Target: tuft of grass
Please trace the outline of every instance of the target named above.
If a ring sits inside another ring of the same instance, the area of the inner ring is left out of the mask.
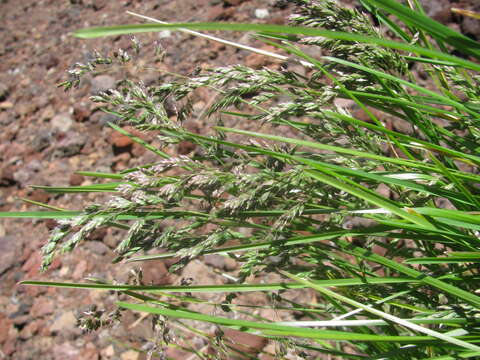
[[[219,358],[232,351],[218,334],[215,338],[195,330],[183,320],[196,320],[263,336],[279,343],[279,359],[284,348],[304,358],[328,357],[342,359],[443,359],[474,358],[480,355],[479,233],[480,229],[479,154],[480,126],[480,44],[426,17],[418,0],[409,1],[407,7],[393,0],[361,0],[369,14],[343,8],[333,1],[296,0],[290,26],[215,23],[147,24],[84,29],[74,34],[81,39],[168,29],[254,31],[258,39],[278,48],[284,62],[278,71],[268,68],[255,70],[239,64],[211,69],[167,83],[149,86],[125,80],[119,88],[91,97],[120,119],[111,127],[125,133],[119,125],[129,124],[142,131],[159,131],[165,148],[187,140],[200,149],[189,156],[172,156],[127,133],[135,141],[158,156],[158,161],[116,174],[81,172],[111,182],[87,186],[42,188],[53,193],[112,192],[110,201],[80,210],[51,209],[45,212],[1,213],[1,217],[54,218],[60,222],[43,249],[43,267],[47,269],[55,255],[72,250],[98,227],[113,226],[126,230],[115,261],[145,261],[177,257],[182,259],[169,270],[178,271],[191,260],[206,254],[222,254],[238,261],[241,267],[233,283],[222,285],[205,284],[172,286],[109,284],[94,278],[88,283],[23,281],[24,285],[67,287],[112,290],[129,296],[133,301],[117,303],[119,308],[162,316],[162,328],[183,329],[209,339]],[[183,121],[195,115],[190,96],[201,86],[216,92],[217,98],[205,112],[211,126],[200,135],[183,128]],[[258,290],[270,295],[269,308],[282,311],[284,322],[259,317],[251,304],[231,303],[238,293]],[[132,61],[132,56],[123,51],[111,58],[98,55],[91,63],[75,65],[63,86],[67,89],[77,86],[82,76],[100,66]],[[93,310],[82,326],[92,330],[117,320],[120,313],[106,315]],[[317,302],[293,303],[285,294],[305,287],[317,290]],[[201,313],[167,300],[178,292],[184,304],[202,302],[212,306],[212,313]],[[282,276],[287,282],[251,284],[247,280],[272,273]],[[197,292],[225,293],[224,302],[214,303],[196,297]],[[418,79],[417,70],[430,75],[433,85],[427,88]],[[248,124],[249,131],[227,125],[236,120]],[[323,56],[313,58],[307,48],[321,48]],[[407,133],[396,130],[398,121],[410,126]],[[358,111],[338,105],[340,100],[348,100]],[[167,108],[174,102],[177,116],[168,116]],[[372,26],[371,15],[382,24],[381,30]],[[292,64],[306,67],[303,73],[294,72]],[[165,335],[155,349],[169,345]],[[388,30],[393,40],[382,38]],[[151,254],[157,248],[167,252]],[[454,49],[464,57],[452,55]],[[363,111],[362,119],[353,116]]]

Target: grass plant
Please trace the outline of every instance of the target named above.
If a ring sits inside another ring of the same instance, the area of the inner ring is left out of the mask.
[[[221,254],[237,260],[241,267],[236,280],[224,285],[209,284],[166,286],[143,284],[109,284],[93,279],[87,283],[23,281],[27,285],[113,290],[132,298],[117,304],[119,308],[162,316],[163,328],[188,328],[184,320],[202,321],[266,337],[278,343],[278,359],[293,353],[299,358],[372,359],[455,359],[480,357],[480,183],[480,44],[425,16],[419,0],[407,1],[407,7],[394,0],[360,0],[364,12],[341,7],[332,0],[295,0],[296,10],[290,18],[291,26],[217,23],[146,24],[77,30],[76,37],[87,38],[172,29],[254,31],[257,38],[277,48],[283,62],[279,70],[249,68],[240,64],[203,70],[191,76],[149,87],[126,80],[119,88],[92,97],[120,119],[112,126],[157,155],[158,162],[115,174],[90,172],[82,173],[108,182],[86,186],[41,188],[53,193],[112,192],[111,200],[82,209],[0,214],[5,217],[53,218],[60,222],[43,249],[43,268],[48,268],[54,256],[74,249],[98,227],[118,227],[126,232],[117,249],[118,261],[146,261],[178,257],[182,259],[169,270],[178,272],[187,262],[207,254]],[[190,97],[201,86],[216,92],[217,99],[206,111],[210,127],[200,135],[183,128],[184,121],[195,115]],[[165,148],[187,140],[198,147],[190,156],[173,157],[121,129],[124,124],[159,133]],[[289,322],[258,318],[252,305],[232,302],[239,293],[261,291],[271,296],[271,308],[291,314]],[[132,61],[129,54],[121,51],[116,58],[101,56],[70,71],[71,78],[63,84],[66,89],[77,86],[82,75],[112,63]],[[302,287],[317,291],[318,302],[292,303],[285,295]],[[283,276],[284,282],[253,284],[250,280],[271,273]],[[223,358],[230,348],[217,344],[223,340],[204,333],[217,351],[213,358]],[[211,304],[212,313],[200,313],[187,308],[190,301]],[[200,292],[225,294],[223,302],[211,302],[195,297]],[[85,328],[109,324],[101,313],[94,313]],[[419,79],[418,72],[427,73],[432,81],[427,85]],[[181,294],[182,305],[167,300],[172,294]],[[156,353],[168,345],[163,337],[155,346]],[[168,115],[166,103],[175,103],[175,116]],[[249,127],[234,128],[227,125],[234,120]],[[316,58],[307,48],[318,48]]]

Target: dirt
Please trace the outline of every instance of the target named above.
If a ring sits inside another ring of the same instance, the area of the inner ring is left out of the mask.
[[[168,71],[186,75],[199,66],[207,66],[246,63],[253,67],[278,66],[269,59],[181,33],[144,34],[137,36],[144,47],[135,64],[85,79],[77,90],[66,93],[56,85],[67,79],[66,72],[75,62],[84,62],[93,55],[94,48],[103,54],[131,45],[128,36],[86,41],[71,36],[71,32],[80,28],[142,22],[138,18],[125,14],[127,10],[166,21],[214,21],[253,22],[283,24],[289,12],[289,7],[273,7],[275,1],[255,0],[200,0],[152,1],[130,0],[64,0],[2,0],[0,4],[0,127],[0,211],[38,210],[37,206],[18,200],[24,198],[62,208],[75,210],[94,200],[94,195],[51,195],[30,185],[62,186],[91,184],[93,179],[73,173],[79,170],[112,172],[154,161],[155,157],[106,125],[112,118],[89,100],[89,96],[113,86],[126,75],[151,83],[166,81]],[[145,283],[174,284],[189,276],[197,284],[226,282],[219,272],[236,273],[236,264],[222,257],[210,256],[203,261],[192,262],[178,277],[167,272],[171,263],[159,261],[136,265],[110,266],[119,237],[114,229],[97,233],[79,249],[55,261],[48,272],[40,273],[40,249],[47,240],[52,221],[0,219],[0,359],[142,359],[146,355],[133,349],[148,350],[145,340],[154,336],[150,324],[137,314],[126,314],[122,323],[109,330],[84,333],[76,326],[76,317],[92,303],[108,312],[120,297],[109,292],[92,292],[70,289],[23,286],[16,284],[25,279],[43,279],[63,281],[81,281],[90,276],[121,282],[127,281],[128,270],[142,267]],[[451,4],[447,1],[425,1],[428,12],[433,16],[475,38],[480,38],[479,24],[453,15],[448,11],[450,6],[472,8],[475,1]],[[232,343],[251,344],[247,351],[272,350],[272,345],[259,338],[229,331],[227,335]],[[168,52],[163,62],[151,62],[151,50],[155,41],[159,41]],[[256,46],[264,46],[244,34],[221,34],[225,38]],[[180,343],[189,340],[199,350],[208,351],[207,342],[188,333]],[[170,347],[166,354],[173,359],[192,359],[192,355]],[[211,101],[211,94],[199,92],[194,107],[203,108]],[[193,150],[185,144],[173,149],[172,153],[188,153]],[[261,304],[266,299],[257,293],[256,298],[244,298],[246,302]],[[192,126],[201,132],[208,124],[194,120]],[[202,330],[214,335],[216,328],[199,324]],[[267,318],[275,315],[262,313]]]

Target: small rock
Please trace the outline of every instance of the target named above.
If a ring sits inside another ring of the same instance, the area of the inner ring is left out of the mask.
[[[221,5],[217,5],[217,6],[210,7],[206,16],[206,17],[208,21],[227,20],[232,17],[235,12],[235,8],[231,7],[229,8],[225,8]]]
[[[7,110],[13,108],[14,104],[12,102],[4,101],[2,102],[0,102],[0,110]]]
[[[7,317],[4,313],[0,313],[0,323],[2,324],[0,327],[0,344],[2,344],[6,342],[8,338],[8,335],[11,325],[12,327],[13,321],[7,318]]]
[[[231,259],[231,258],[220,255],[214,254],[210,254],[208,255],[204,255],[204,261],[206,264],[218,269],[227,271],[231,271],[236,269],[237,268],[237,264],[235,260]]]
[[[49,146],[52,140],[52,135],[50,131],[49,130],[41,129],[42,130],[38,130],[37,134],[36,134],[31,142],[32,150],[35,152],[40,152]]]
[[[256,9],[255,12],[255,17],[259,19],[264,19],[268,17],[269,16],[269,12],[268,9]]]
[[[48,121],[52,119],[55,115],[55,110],[53,106],[52,105],[48,105],[42,112],[40,116],[40,120],[43,121]]]
[[[85,179],[85,177],[84,176],[77,173],[74,173],[70,175],[69,184],[72,186],[78,186],[82,184]]]
[[[30,311],[31,316],[35,318],[36,318],[51,314],[54,312],[54,305],[52,301],[45,297],[40,297],[35,299]]]
[[[73,124],[73,120],[70,115],[70,114],[66,113],[62,113],[55,116],[51,119],[51,124],[52,128],[58,131],[66,133],[71,128]]]
[[[99,360],[100,355],[96,347],[93,343],[89,342],[85,346],[81,351],[79,355],[75,360],[87,360],[85,359],[92,360]]]
[[[178,153],[181,155],[186,155],[190,153],[196,149],[196,144],[193,143],[189,141],[181,141],[178,145]]]
[[[161,39],[170,38],[172,36],[172,32],[169,30],[163,30],[158,33],[158,37]]]
[[[35,201],[41,203],[48,203],[50,199],[50,194],[45,191],[41,189],[36,189],[32,191],[32,192],[28,197],[30,200]]]
[[[5,101],[9,94],[9,88],[6,84],[2,83],[0,83],[0,101]]]
[[[0,168],[0,186],[5,187],[7,187],[15,185],[17,181],[16,181],[14,176],[15,170],[16,167],[12,166],[8,166]]]
[[[4,126],[8,125],[13,122],[14,118],[10,113],[6,112],[0,112],[0,125]]]
[[[16,257],[16,253],[17,239],[12,236],[2,236],[0,239],[0,275],[13,266],[17,261]]]
[[[89,249],[93,253],[100,256],[105,256],[110,250],[107,245],[100,241],[87,241],[84,246]]]
[[[11,355],[16,351],[16,339],[12,338],[9,338],[5,343],[2,349],[3,353],[7,358]]]
[[[236,6],[244,2],[246,0],[224,0],[225,3],[232,6]]]
[[[73,113],[75,121],[80,122],[84,122],[88,120],[91,114],[91,111],[89,107],[82,105],[75,105],[74,108]]]
[[[73,329],[75,326],[77,320],[72,310],[64,313],[54,321],[52,325],[51,324],[50,329],[52,332],[56,332],[58,333],[64,330]]]
[[[59,63],[59,58],[54,55],[50,53],[41,58],[40,65],[44,65],[47,70],[56,67]]]
[[[87,143],[87,138],[84,134],[76,132],[69,132],[67,136],[60,141],[56,146],[54,154],[59,157],[69,157],[80,153],[82,148]]]
[[[225,339],[230,341],[233,347],[242,353],[246,353],[250,355],[257,355],[266,345],[268,341],[266,338],[251,334],[226,328],[223,330],[225,335]]]
[[[129,350],[121,354],[121,359],[124,360],[138,360],[139,358],[139,354],[137,351],[131,350]]]
[[[109,346],[101,350],[101,354],[107,358],[113,357],[115,355],[115,351],[113,345],[109,345]]]
[[[101,75],[94,77],[91,82],[91,92],[93,95],[97,95],[101,92],[102,92],[106,91],[115,87],[116,83],[115,79],[112,77],[108,75]]]
[[[150,284],[159,285],[166,285],[171,283],[170,279],[170,275],[164,263],[160,260],[156,260],[147,262],[142,266],[143,278],[143,282],[148,285]]]
[[[34,173],[25,167],[22,167],[13,173],[13,178],[15,181],[16,182],[20,184],[27,184],[32,177],[33,177]]]
[[[16,113],[20,115],[20,116],[24,116],[35,112],[38,108],[37,104],[36,104],[33,102],[20,102],[22,103],[16,105],[15,109]]]
[[[59,345],[54,346],[53,351],[54,359],[57,360],[63,360],[71,358],[76,356],[79,354],[79,350],[76,348],[71,344],[67,342],[64,343]]]
[[[20,339],[28,339],[37,334],[44,323],[44,321],[42,320],[35,320],[33,321],[29,321],[22,329],[19,334]]]
[[[115,131],[112,135],[110,140],[112,144],[114,152],[116,155],[127,152],[130,152],[131,149],[133,144],[133,140],[129,137],[120,133]]]
[[[259,69],[265,66],[269,65],[273,63],[271,58],[265,55],[263,55],[255,53],[250,53],[245,59],[245,64],[249,67],[256,69]],[[264,46],[260,48],[262,49],[260,50],[270,51],[274,51],[274,48],[270,46]]]
[[[86,260],[81,260],[77,265],[72,275],[72,277],[76,280],[83,278],[84,274],[87,270],[88,266],[88,264]]]

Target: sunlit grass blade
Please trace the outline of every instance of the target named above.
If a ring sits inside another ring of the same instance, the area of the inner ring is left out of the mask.
[[[460,288],[416,270],[410,267],[400,264],[395,261],[374,253],[369,250],[358,247],[352,247],[352,245],[344,240],[338,239],[337,242],[340,247],[345,251],[352,254],[377,263],[387,267],[400,273],[421,281],[425,284],[434,287],[451,295],[460,298],[476,307],[480,307],[480,297]]]
[[[207,285],[194,285],[184,286],[164,285],[160,286],[154,285],[147,285],[143,286],[131,285],[96,284],[82,283],[55,282],[27,280],[18,283],[22,285],[46,286],[50,287],[101,290],[124,291],[126,290],[148,292],[190,292],[195,293],[208,292],[208,293],[265,291],[273,291],[305,288],[306,286],[294,282],[288,283],[254,284]],[[365,286],[369,284],[374,284],[379,285],[386,284],[419,283],[419,281],[406,278],[382,277],[377,278],[373,277],[366,277],[364,278],[338,279],[326,280],[317,280],[313,282],[319,286],[330,287],[359,286]]]
[[[81,211],[72,211],[66,210],[68,211],[36,211],[14,212],[0,212],[0,218],[21,218],[36,219],[34,218],[43,219],[69,219],[76,216],[83,214]]]
[[[327,330],[322,330],[276,325],[272,323],[264,323],[232,319],[216,316],[207,315],[183,310],[182,308],[170,309],[123,302],[117,302],[119,307],[136,311],[166,316],[176,318],[187,319],[208,322],[219,325],[233,327],[244,331],[251,332],[255,330],[260,331],[260,335],[272,335],[292,337],[298,337],[329,340],[344,341],[361,341],[400,342],[416,342],[431,341],[435,337],[427,336],[388,336],[364,334],[351,332],[346,332]],[[462,344],[464,342],[459,340]]]
[[[478,115],[478,113],[470,109],[463,104],[457,101],[451,99],[438,93],[416,84],[391,75],[365,66],[341,59],[329,56],[325,56],[323,59],[355,68],[362,71],[373,74],[381,78],[396,82],[411,88],[429,96],[440,101],[441,103],[450,105],[462,111],[465,111],[473,115]]]
[[[122,184],[125,184],[125,182],[112,182],[110,183],[102,184],[98,184],[78,186],[61,187],[47,186],[31,186],[34,188],[43,190],[50,193],[71,193],[94,192],[116,192],[117,187]]]
[[[480,347],[475,345],[427,328],[418,325],[407,320],[402,319],[351,299],[328,289],[317,286],[311,282],[298,276],[294,275],[284,271],[281,271],[281,273],[291,279],[307,285],[325,295],[334,298],[358,308],[360,308],[367,312],[369,312],[386,320],[410,329],[439,339],[473,351],[480,351]]]
[[[452,46],[464,54],[472,55],[478,59],[480,59],[480,47],[479,43],[424,15],[418,12],[412,10],[393,0],[362,0],[373,5],[378,8],[385,10],[391,14],[396,16],[406,24],[422,30],[433,37]]]
[[[114,179],[123,179],[123,175],[122,174],[108,173],[97,172],[87,171],[79,171],[75,172],[75,173],[83,176],[101,178]]]
[[[245,244],[233,246],[216,248],[204,251],[202,254],[226,254],[230,253],[266,249],[277,245],[288,246],[296,246],[303,245],[315,242],[350,236],[360,236],[364,235],[379,236],[386,236],[385,228],[380,229],[376,228],[372,228],[370,229],[354,231],[346,230],[333,231],[315,235],[307,236],[301,236],[284,240],[270,241],[249,244]],[[161,253],[163,254],[146,255],[129,259],[128,261],[140,261],[171,258],[177,255],[174,253]]]
[[[110,122],[108,125],[118,132],[130,138],[131,140],[157,155],[164,159],[170,158],[170,156],[164,152],[156,148],[148,143],[142,139],[132,134],[126,130],[120,127],[115,124]]]
[[[173,23],[171,24],[150,24],[128,25],[104,27],[98,27],[78,30],[74,32],[74,36],[84,39],[149,32],[161,31],[165,29],[173,29],[216,30],[268,32],[283,34],[291,34],[311,36],[322,36],[328,38],[374,44],[417,54],[446,61],[450,61],[463,67],[478,71],[480,71],[480,65],[470,61],[438,51],[432,50],[417,46],[385,39],[365,36],[349,33],[323,30],[315,28],[295,27],[277,25],[255,24],[212,23]]]

